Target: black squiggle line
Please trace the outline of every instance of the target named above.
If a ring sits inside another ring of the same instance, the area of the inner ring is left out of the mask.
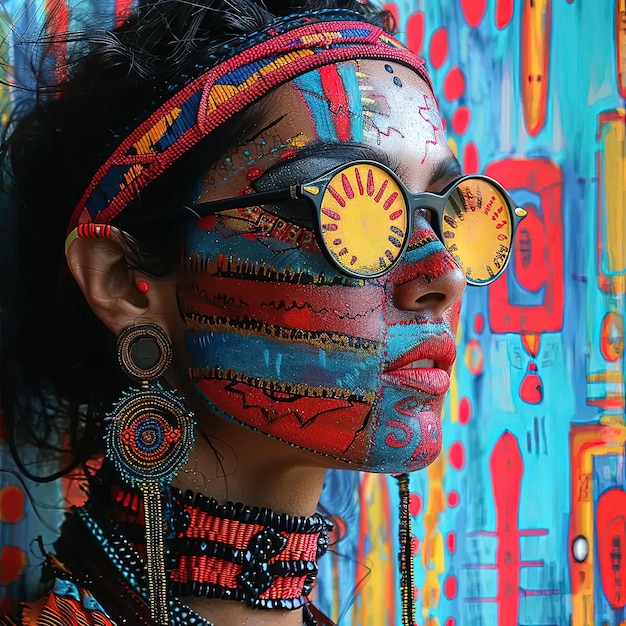
[[[210,297],[205,289],[200,289],[196,284],[194,291],[196,295],[204,297],[209,304],[214,304],[233,305],[241,309],[250,306],[248,303],[239,298],[237,303],[234,296],[230,297],[225,294],[215,294]]]
[[[324,312],[328,313],[332,312],[328,308],[324,307],[320,309],[316,309],[309,303],[305,301],[302,305],[298,305],[294,300],[291,305],[287,305],[283,299],[277,304],[275,300],[272,300],[268,303],[262,302],[260,307],[271,307],[277,310],[284,309],[285,311],[289,311],[295,309],[301,310],[308,309],[317,314]]]

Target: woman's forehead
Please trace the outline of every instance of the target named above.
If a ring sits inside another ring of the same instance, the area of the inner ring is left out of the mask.
[[[427,83],[410,68],[383,60],[357,60],[325,66],[307,73],[276,89],[259,103],[263,116],[244,140],[209,169],[203,185],[202,199],[223,197],[240,192],[245,179],[295,154],[299,149],[312,143],[333,144],[349,142],[370,146],[386,156],[385,161],[397,164],[399,173],[410,188],[423,189],[423,178],[434,169],[439,161],[450,158],[451,153],[443,135],[443,127],[435,99]]]

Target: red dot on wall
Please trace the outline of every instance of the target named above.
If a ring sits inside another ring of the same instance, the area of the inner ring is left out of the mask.
[[[484,316],[480,313],[478,313],[474,318],[474,330],[478,335],[482,334],[482,333],[484,329]]]
[[[8,485],[0,490],[0,522],[4,522],[16,524],[25,517],[25,504],[26,500],[25,495],[22,489],[15,485]]]
[[[0,552],[0,586],[7,585],[17,580],[23,573],[28,561],[26,554],[22,549],[16,546],[3,546]]]
[[[513,16],[514,4],[513,0],[497,0],[496,4],[495,19],[496,26],[499,30],[505,28],[510,22]]]
[[[448,617],[445,623],[445,626],[455,626],[456,624],[456,622],[454,618],[452,617]]]
[[[448,506],[451,508],[457,507],[460,501],[460,497],[457,491],[453,490],[448,493],[447,500]]]
[[[412,14],[407,21],[407,45],[410,50],[416,54],[420,54],[422,49],[423,44],[425,23],[424,18],[424,14],[420,11],[419,11]]]
[[[448,550],[450,554],[454,554],[456,551],[456,533],[453,531],[451,531],[447,534],[446,539],[446,545]]]
[[[458,420],[461,425],[465,425],[468,424],[471,418],[471,403],[468,397],[462,397],[459,402],[458,413]]]
[[[460,106],[454,113],[452,119],[452,128],[455,133],[461,135],[465,133],[469,125],[470,119],[470,111],[468,107]]]
[[[461,0],[461,6],[467,22],[473,28],[478,26],[483,18],[487,7],[487,0]]]
[[[448,35],[446,27],[443,27],[438,29],[432,34],[430,42],[430,58],[432,66],[436,69],[439,69],[443,64],[447,58],[448,54]]]
[[[462,96],[465,90],[465,78],[461,70],[457,65],[449,71],[444,80],[443,88],[445,97],[450,101],[455,100]]]
[[[454,469],[459,470],[464,467],[465,458],[465,454],[464,447],[462,443],[457,441],[450,446],[448,455],[450,464]]]
[[[414,493],[410,495],[409,504],[409,511],[414,517],[418,515],[422,508],[422,500],[419,494]]]
[[[464,174],[473,174],[479,172],[479,155],[478,150],[476,146],[473,142],[468,142],[465,148],[463,156],[463,170]]]
[[[452,599],[456,597],[457,593],[457,580],[455,575],[449,575],[444,582],[444,593],[448,599]]]
[[[400,24],[399,15],[399,11],[396,3],[385,3],[383,6],[384,10],[389,11],[393,16],[395,23],[395,28],[399,28]]]

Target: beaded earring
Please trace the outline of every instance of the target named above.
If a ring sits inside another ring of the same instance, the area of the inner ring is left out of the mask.
[[[415,626],[414,593],[414,581],[411,516],[409,505],[410,501],[409,480],[408,474],[404,473],[395,476],[398,482],[400,499],[399,556],[400,580],[402,607],[402,626]]]
[[[166,574],[163,554],[164,544],[161,490],[170,482],[177,471],[187,460],[193,441],[194,422],[179,396],[156,381],[166,370],[172,359],[172,345],[166,333],[156,324],[149,323],[128,327],[119,335],[117,346],[118,361],[123,370],[130,378],[139,383],[139,387],[126,390],[107,416],[106,453],[125,482],[140,489],[143,495],[146,539],[146,559],[151,617],[155,624],[165,625],[169,624]]]

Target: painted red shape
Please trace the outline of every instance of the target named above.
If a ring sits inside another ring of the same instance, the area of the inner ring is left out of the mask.
[[[536,206],[532,204],[526,204],[525,208],[528,214],[523,223],[523,229],[520,229],[520,237],[525,238],[519,242],[520,253],[515,256],[515,265],[516,277],[525,289],[531,292],[538,292],[546,283],[550,270],[546,256],[549,252],[550,244],[547,240],[542,218]],[[528,246],[532,246],[532,250],[528,250]]]
[[[116,26],[121,26],[126,20],[132,8],[133,0],[115,0]]]
[[[458,420],[461,425],[465,425],[468,424],[471,418],[471,412],[472,408],[470,399],[467,397],[462,397],[459,402],[458,413]]]
[[[422,500],[419,494],[411,493],[409,501],[409,511],[413,517],[418,515],[422,508]]]
[[[469,108],[464,106],[457,108],[452,117],[452,130],[457,134],[461,135],[465,133],[469,125],[471,116]]]
[[[3,546],[0,550],[0,585],[7,585],[19,579],[22,575],[27,564],[27,558],[25,552],[17,546]]]
[[[538,197],[539,208],[535,209],[530,203],[526,208],[529,212],[529,226],[522,220],[516,234],[512,262],[502,277],[489,285],[489,320],[492,331],[496,333],[516,332],[533,333],[558,332],[562,330],[564,310],[564,267],[562,210],[562,174],[558,165],[547,159],[510,158],[490,164],[484,173],[496,179],[516,197],[515,190],[525,189]],[[508,284],[515,280],[522,288],[534,292],[541,288],[541,301],[527,304],[528,300],[518,297],[515,302],[510,301],[511,290]],[[536,271],[543,281],[541,285],[532,273]]]
[[[456,624],[456,622],[454,618],[452,617],[448,617],[445,623],[445,626],[455,626]]]
[[[448,33],[446,27],[441,27],[432,34],[430,42],[430,58],[431,64],[435,69],[439,69],[444,63],[448,56]]]
[[[392,14],[396,27],[399,27],[400,23],[399,10],[397,4],[394,2],[390,2],[388,3],[384,3],[383,8],[385,11],[389,11]]]
[[[450,554],[454,554],[456,551],[456,533],[453,531],[451,531],[447,534],[446,539],[446,544],[447,548],[450,553]]]
[[[463,170],[464,174],[473,174],[479,172],[479,155],[477,147],[474,142],[469,141],[464,150],[463,161]]]
[[[371,408],[370,404],[330,398],[315,398],[284,395],[283,402],[277,402],[275,396],[263,390],[240,381],[231,381],[224,379],[202,379],[197,382],[199,390],[207,397],[212,398],[217,409],[228,415],[236,415],[248,425],[274,437],[303,446],[325,449],[329,445],[328,432],[331,427],[335,435],[332,441],[332,454],[343,455],[350,460],[364,460],[369,442],[367,438],[367,430],[362,427]]]
[[[9,485],[0,489],[0,522],[12,523],[16,523],[22,520],[25,516],[25,495],[22,489],[15,485]]]
[[[484,329],[485,322],[484,317],[481,313],[478,313],[474,318],[474,330],[476,334],[480,335],[483,333]]]
[[[536,370],[536,365],[532,363],[529,364],[527,372],[522,380],[519,390],[519,397],[525,402],[529,404],[539,404],[543,399],[543,385],[542,380],[538,374],[534,373]]]
[[[347,141],[352,138],[348,99],[343,81],[335,65],[322,66],[318,71],[321,79],[321,84],[325,95],[328,99],[330,109],[338,141]]]
[[[520,561],[519,528],[519,511],[521,484],[523,472],[523,462],[517,438],[509,431],[505,431],[497,441],[490,458],[490,470],[496,517],[495,531],[498,537],[498,544],[496,552],[496,569],[498,573],[497,593],[498,611],[497,626],[517,626],[519,609]]]
[[[485,14],[487,6],[487,0],[461,0],[461,5],[464,16],[470,27],[474,28],[479,25]]]
[[[623,609],[626,605],[626,492],[618,488],[611,488],[603,493],[599,498],[596,512],[596,520],[599,560],[599,566],[603,591],[613,609]]]
[[[425,24],[424,15],[422,11],[417,11],[410,16],[407,21],[407,47],[416,54],[420,54],[422,49],[424,36]]]
[[[465,459],[465,453],[463,443],[457,441],[452,444],[449,449],[448,456],[450,464],[454,469],[459,470],[464,467]]]
[[[451,490],[448,494],[447,499],[447,503],[450,508],[453,508],[459,505],[460,499],[459,493],[455,490]]]
[[[454,599],[457,594],[457,578],[453,575],[449,575],[444,582],[444,593],[448,599]]]
[[[508,26],[513,16],[514,4],[513,0],[496,0],[495,21],[497,29],[503,29]]]
[[[463,73],[459,67],[455,66],[449,71],[444,80],[443,90],[445,98],[450,101],[460,98],[465,93],[465,78]]]

